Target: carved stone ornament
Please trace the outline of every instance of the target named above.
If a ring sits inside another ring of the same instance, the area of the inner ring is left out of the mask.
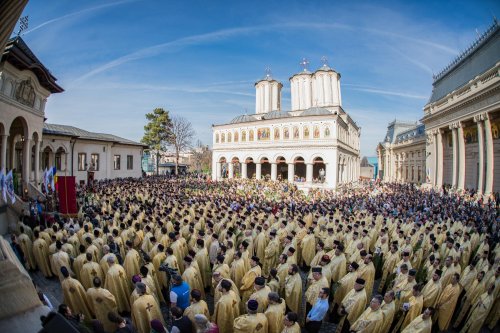
[[[31,83],[31,79],[29,79],[22,81],[17,87],[15,96],[17,101],[21,103],[30,107],[34,107],[35,96],[35,92],[34,88]]]

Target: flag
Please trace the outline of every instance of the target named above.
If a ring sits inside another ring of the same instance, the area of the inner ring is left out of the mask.
[[[47,189],[46,182],[47,168],[45,168],[45,170],[43,172],[42,180],[43,188],[45,188],[45,191]]]
[[[7,202],[6,194],[5,181],[5,176],[3,172],[3,171],[0,170],[0,192],[2,195],[4,203],[5,202]]]
[[[55,181],[54,179],[57,172],[57,170],[55,166],[51,168],[50,173],[51,174],[50,181],[52,191],[55,191]]]
[[[12,204],[14,204],[16,200],[14,190],[14,184],[12,170],[6,175],[5,180],[4,187],[4,191],[6,191],[10,199]]]
[[[46,193],[49,193],[49,185],[51,182],[51,176],[52,168],[48,168],[45,174],[45,189]]]

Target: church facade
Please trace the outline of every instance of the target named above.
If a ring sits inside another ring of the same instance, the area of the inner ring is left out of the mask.
[[[318,70],[311,72],[306,68],[307,62],[303,61],[304,70],[290,77],[291,97],[291,111],[281,110],[281,83],[273,79],[269,72],[262,80],[255,83],[256,93],[256,114],[236,116],[230,123],[213,126],[213,145],[212,178],[219,180],[225,178],[247,178],[279,180],[286,180],[297,183],[301,187],[320,187],[332,189],[343,183],[356,181],[359,177],[360,167],[360,128],[342,107],[340,75],[325,63]]]

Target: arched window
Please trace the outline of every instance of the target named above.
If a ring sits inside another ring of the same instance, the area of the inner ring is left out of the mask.
[[[307,126],[305,126],[303,132],[303,138],[305,139],[309,139],[310,132],[309,131],[309,127]]]
[[[234,142],[238,142],[239,138],[239,136],[238,132],[235,132],[234,135]]]
[[[246,141],[246,132],[244,129],[242,132],[242,136],[241,141],[244,142]]]
[[[279,140],[280,138],[280,132],[279,128],[275,128],[274,131],[274,138],[275,140]]]
[[[285,127],[284,130],[284,139],[290,139],[290,135],[288,127]]]
[[[330,131],[329,127],[326,127],[324,131],[324,136],[328,138],[329,136],[330,138]]]
[[[254,132],[255,131],[251,130],[249,132],[249,141],[254,141]]]
[[[228,133],[227,141],[229,144],[232,140],[232,134],[230,133]]]
[[[297,127],[293,127],[293,138],[295,139],[299,139],[299,128]]]
[[[221,136],[221,143],[225,143],[225,133],[222,133]]]
[[[219,135],[220,134],[216,133],[215,138],[215,142],[218,143],[219,143]]]

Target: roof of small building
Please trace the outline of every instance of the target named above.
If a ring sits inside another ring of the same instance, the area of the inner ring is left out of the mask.
[[[245,114],[243,115],[241,115],[237,116],[231,120],[230,124],[232,124],[248,122],[256,121],[258,119],[253,116]]]
[[[327,109],[319,107],[313,107],[303,111],[300,115],[301,116],[311,116],[328,115],[332,115],[332,112]]]
[[[65,90],[56,83],[57,80],[43,64],[38,59],[23,40],[21,37],[18,36],[10,39],[7,43],[1,57],[1,62],[7,61],[20,70],[28,70],[33,72],[36,76],[41,86],[43,87],[52,93],[57,93],[62,92]]]
[[[50,135],[56,135],[76,137],[81,139],[113,142],[121,144],[129,145],[142,146],[147,146],[141,143],[119,137],[111,134],[90,132],[76,127],[67,125],[52,124],[44,123],[43,134]]]
[[[433,88],[431,96],[428,103],[432,103],[437,101],[468,83],[471,80],[495,66],[500,59],[500,27],[496,19],[486,32],[479,36],[477,40],[472,43],[472,45],[459,55],[446,67],[441,72],[434,76]]]
[[[271,119],[275,119],[291,117],[291,115],[289,112],[285,111],[275,110],[277,111],[271,111],[267,113],[262,116],[262,119],[266,120]]]
[[[395,120],[391,122],[390,122],[388,126],[386,135],[383,141],[383,142],[390,143],[395,143],[399,134],[408,131],[412,130],[419,126],[418,122],[414,122]]]
[[[395,141],[397,143],[405,141],[411,139],[419,138],[420,137],[425,136],[425,125],[423,124],[419,124],[419,125],[413,128],[407,130],[398,134]]]

